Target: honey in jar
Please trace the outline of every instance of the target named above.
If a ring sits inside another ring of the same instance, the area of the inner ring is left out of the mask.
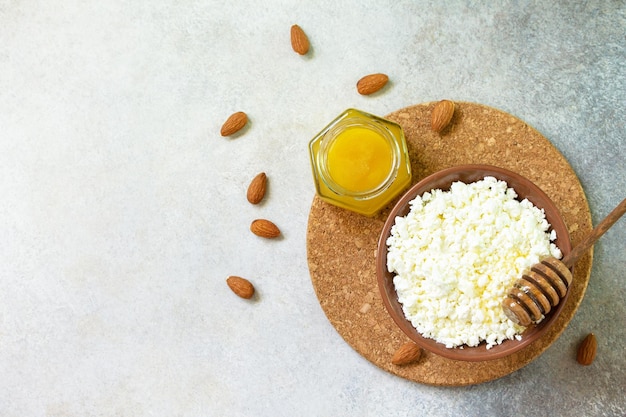
[[[321,199],[331,204],[368,216],[374,216],[393,199],[406,189],[411,180],[410,164],[404,135],[401,127],[397,124],[379,117],[354,109],[348,109],[340,115],[321,131],[309,144],[311,161],[317,193]]]

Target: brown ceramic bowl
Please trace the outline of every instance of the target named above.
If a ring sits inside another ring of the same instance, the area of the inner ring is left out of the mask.
[[[378,244],[376,264],[378,282],[384,304],[393,320],[410,339],[423,348],[436,354],[449,359],[467,361],[484,361],[502,358],[522,349],[541,337],[556,320],[565,303],[565,298],[538,324],[529,326],[522,334],[522,340],[507,340],[487,350],[485,341],[475,347],[464,346],[455,348],[448,348],[432,339],[423,337],[405,317],[394,287],[393,280],[394,274],[387,271],[387,248],[386,241],[397,216],[406,216],[410,210],[409,202],[417,196],[434,189],[449,190],[452,183],[458,181],[469,183],[481,180],[486,176],[491,176],[504,181],[517,192],[519,201],[526,198],[538,207],[544,209],[547,220],[558,235],[555,243],[565,255],[571,251],[571,244],[567,228],[557,208],[545,193],[527,179],[513,172],[497,167],[486,165],[462,165],[443,170],[428,176],[410,188],[394,207],[384,225]]]

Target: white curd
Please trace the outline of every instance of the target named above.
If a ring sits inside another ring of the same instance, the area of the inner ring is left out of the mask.
[[[489,349],[507,339],[519,338],[524,329],[507,318],[501,308],[501,302],[514,281],[536,263],[549,256],[561,258],[561,252],[553,242],[557,235],[550,228],[543,212],[527,200],[518,201],[516,192],[505,183],[491,176],[470,184],[455,181],[449,191],[434,190],[412,199],[410,212],[404,217],[397,217],[388,241],[387,269],[395,275],[393,282],[406,317],[423,336],[444,344],[449,348],[466,345],[474,347],[484,341]]]

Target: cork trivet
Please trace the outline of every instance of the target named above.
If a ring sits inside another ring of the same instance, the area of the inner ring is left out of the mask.
[[[453,361],[425,351],[418,363],[406,366],[391,365],[391,356],[401,344],[409,340],[388,315],[380,297],[375,270],[375,255],[378,238],[387,215],[395,201],[374,218],[369,218],[332,206],[315,197],[309,213],[307,236],[307,256],[312,282],[321,306],[331,323],[350,346],[373,364],[393,374],[420,383],[442,386],[458,386],[482,383],[505,376],[525,366],[546,350],[562,333],[574,315],[584,295],[591,271],[592,250],[575,264],[573,283],[561,315],[546,335],[527,347],[505,358],[482,362]],[[461,164],[491,164],[514,171],[530,179],[549,196],[560,210],[575,246],[592,227],[590,211],[583,189],[576,175],[566,160],[554,146],[538,132],[514,116],[480,104],[457,102],[451,126],[438,135],[430,130],[430,115],[434,103],[424,103],[396,111],[385,117],[402,125],[407,139],[413,172],[413,183],[439,170]]]

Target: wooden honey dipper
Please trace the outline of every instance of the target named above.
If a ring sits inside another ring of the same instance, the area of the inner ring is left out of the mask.
[[[538,322],[558,304],[561,299],[565,296],[572,281],[572,274],[570,270],[580,257],[588,251],[594,244],[626,211],[626,199],[625,199],[604,219],[567,255],[561,260],[550,257],[533,266],[530,271],[515,282],[514,286],[510,289],[502,303],[502,307],[506,316],[514,322],[523,326],[528,326],[532,323]]]

